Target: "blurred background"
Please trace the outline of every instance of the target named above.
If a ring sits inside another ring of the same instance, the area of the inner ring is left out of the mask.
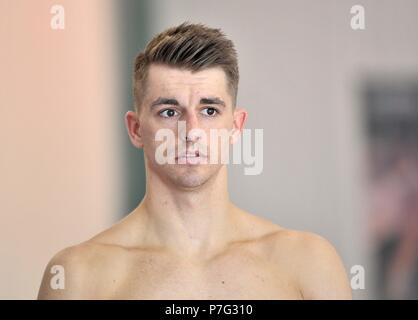
[[[341,256],[350,279],[359,273],[349,273],[354,265],[364,268],[364,286],[353,290],[354,299],[418,299],[418,2],[414,0],[311,1],[307,0],[267,1],[206,1],[62,0],[58,1],[0,0],[0,299],[36,299],[43,271],[50,258],[62,248],[84,241],[111,225],[135,208],[143,197],[145,176],[142,152],[130,145],[122,116],[132,107],[131,78],[134,57],[156,33],[184,21],[199,22],[222,29],[235,44],[239,55],[240,79],[238,104],[249,111],[248,129],[264,129],[264,167],[261,175],[244,175],[243,165],[229,165],[229,187],[232,200],[244,209],[288,228],[316,232],[332,242]],[[349,24],[353,15],[349,10],[358,3],[365,8],[365,30],[353,30]],[[59,4],[65,11],[65,29],[55,29],[50,26],[56,12],[50,9]]]

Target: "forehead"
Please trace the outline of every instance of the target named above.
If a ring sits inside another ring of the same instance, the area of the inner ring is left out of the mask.
[[[149,67],[147,78],[147,90],[149,98],[162,95],[175,96],[179,98],[182,96],[191,96],[189,95],[202,96],[209,95],[222,97],[226,99],[230,98],[228,90],[226,74],[222,68],[218,67],[209,68],[194,72],[189,70],[163,65],[156,65],[154,64]]]

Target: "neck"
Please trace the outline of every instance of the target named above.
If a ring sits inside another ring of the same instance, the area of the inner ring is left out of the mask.
[[[145,217],[147,226],[146,237],[148,241],[180,253],[184,255],[209,255],[213,252],[218,252],[227,245],[236,226],[233,205],[229,199],[227,184],[227,171],[225,165],[217,173],[201,186],[187,190],[174,187],[161,180],[159,176],[150,170],[147,171],[147,180],[145,197],[138,208],[138,212]]]

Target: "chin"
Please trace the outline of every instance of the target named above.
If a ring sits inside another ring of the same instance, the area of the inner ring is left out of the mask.
[[[175,182],[176,186],[177,186],[181,188],[195,188],[199,187],[205,183],[208,179],[202,179],[202,177],[188,176],[184,176],[177,178]]]
[[[206,183],[212,176],[216,175],[220,168],[211,168],[199,166],[196,166],[192,168],[184,168],[181,170],[176,170],[175,174],[171,175],[170,179],[176,186],[184,188],[195,188],[200,186]]]
[[[194,188],[198,187],[202,185],[208,180],[209,180],[210,176],[208,173],[198,172],[200,170],[193,170],[196,172],[187,172],[181,173],[172,178],[173,183],[177,186],[179,187],[188,188]]]

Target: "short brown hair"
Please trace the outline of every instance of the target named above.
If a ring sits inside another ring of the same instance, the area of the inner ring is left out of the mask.
[[[135,59],[134,73],[133,78],[133,90],[135,111],[138,111],[144,96],[146,85],[147,72],[150,65],[154,63],[177,67],[187,69],[193,71],[197,71],[212,67],[221,67],[224,71],[226,75],[230,92],[233,98],[233,103],[235,107],[238,88],[239,75],[237,58],[237,54],[232,41],[226,38],[223,32],[219,29],[210,28],[202,24],[197,24],[183,23],[178,26],[170,28],[157,35],[149,42],[144,51],[140,52]]]

